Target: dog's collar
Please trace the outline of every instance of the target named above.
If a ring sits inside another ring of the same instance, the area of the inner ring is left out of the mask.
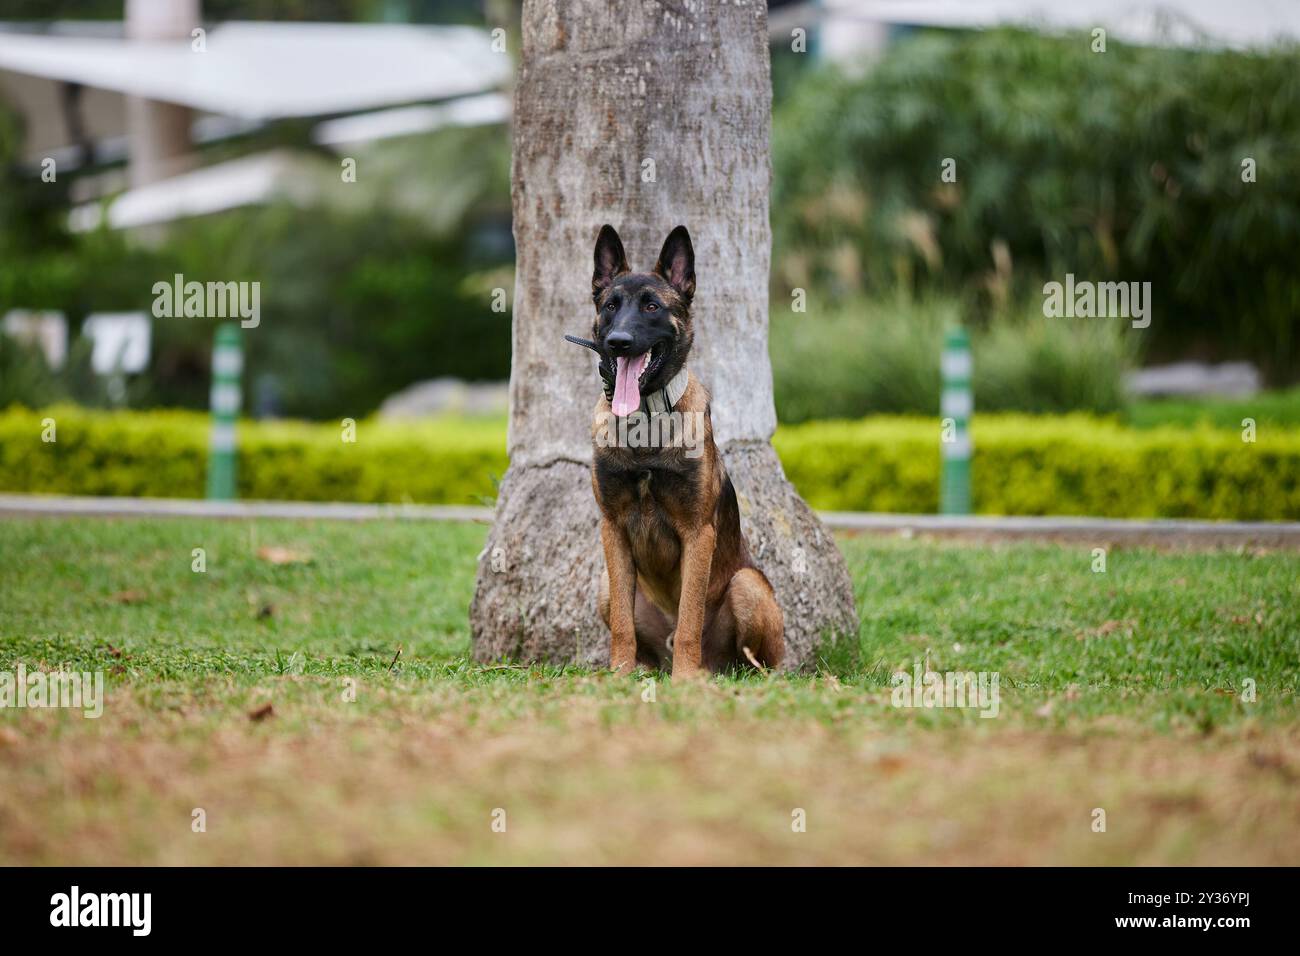
[[[670,411],[685,393],[689,384],[689,370],[684,366],[666,386],[642,397],[640,411],[652,415]]]
[[[684,394],[689,384],[690,374],[687,368],[683,367],[665,387],[642,396],[639,411],[651,415],[660,414],[671,410]],[[603,386],[606,399],[612,402],[613,394],[613,383],[605,378]]]

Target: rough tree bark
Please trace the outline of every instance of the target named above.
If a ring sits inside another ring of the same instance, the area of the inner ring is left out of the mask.
[[[602,222],[618,228],[634,269],[650,270],[665,235],[678,223],[689,227],[696,251],[695,343],[689,365],[710,391],[716,439],[738,493],[744,531],[785,612],[788,669],[807,668],[821,641],[857,633],[851,580],[832,538],[787,481],[769,442],[775,423],[768,349],[770,80],[766,9],[764,1],[525,0],[522,61],[515,92],[512,190],[517,267],[513,320],[509,469],[500,486],[496,519],[481,559],[471,613],[474,658],[608,664],[609,633],[597,615],[596,599],[603,563],[590,478],[590,419],[600,388],[592,354],[562,341],[565,332],[586,336],[590,329],[592,248]]]

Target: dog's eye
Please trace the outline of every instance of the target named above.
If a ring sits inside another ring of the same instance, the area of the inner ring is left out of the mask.
[[[648,302],[645,306],[645,310],[648,312],[653,312],[657,311],[659,307],[656,303],[652,302]]]
[[[612,313],[616,310],[616,303],[612,301],[605,304],[605,311]]]

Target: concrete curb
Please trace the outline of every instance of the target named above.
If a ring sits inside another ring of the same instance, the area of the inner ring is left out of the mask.
[[[1231,522],[1167,519],[1119,519],[1063,516],[976,516],[908,515],[842,512],[821,514],[823,521],[835,531],[887,534],[895,534],[906,537],[917,535],[978,540],[1035,539],[1090,542],[1096,544],[1150,544],[1160,546],[1241,546],[1300,549],[1300,522]]]
[[[210,501],[198,499],[184,499],[0,494],[0,517],[21,516],[155,517],[234,518],[270,518],[324,520],[373,520],[392,519],[491,522],[494,510],[486,507],[404,504],[383,504],[332,502],[262,501]]]
[[[1203,546],[1249,546],[1300,549],[1300,522],[1222,522],[1179,520],[1140,520],[1074,517],[961,516],[834,512],[819,513],[825,525],[836,531],[989,540],[1020,538],[1115,543]],[[364,521],[390,519],[450,521],[490,523],[494,510],[486,507],[407,504],[376,504],[333,502],[217,501],[178,499],[0,494],[0,517],[31,516],[247,518]]]

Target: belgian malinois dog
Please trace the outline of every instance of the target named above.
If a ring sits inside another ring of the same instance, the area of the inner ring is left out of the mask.
[[[666,239],[653,273],[631,273],[618,232],[605,224],[595,242],[592,290],[596,313],[590,341],[565,337],[598,353],[604,390],[594,413],[592,486],[602,516],[601,537],[606,564],[599,595],[599,612],[611,632],[610,667],[627,674],[638,665],[670,671],[674,679],[744,666],[776,667],[784,656],[783,617],[769,581],[753,562],[741,530],[737,496],[712,438],[709,394],[685,366],[694,339],[690,308],[696,285],[693,247],[686,228],[678,225]]]

